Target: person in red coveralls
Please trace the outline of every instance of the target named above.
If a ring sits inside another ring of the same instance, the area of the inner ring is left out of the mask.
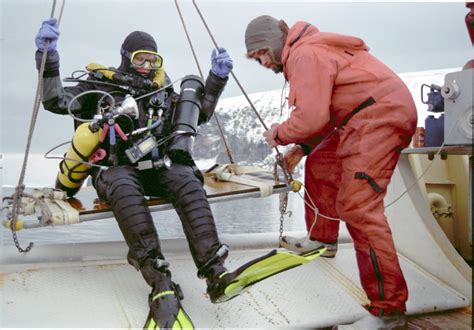
[[[286,236],[282,238],[281,244],[291,250],[303,252],[326,245],[328,249],[325,256],[334,257],[336,253],[340,219],[344,221],[353,240],[358,264],[361,283],[370,301],[368,315],[350,326],[373,329],[392,329],[406,326],[405,314],[408,291],[396,252],[391,232],[384,213],[384,197],[402,149],[408,146],[417,124],[417,114],[414,102],[408,89],[398,76],[384,64],[369,53],[367,45],[359,38],[332,33],[320,32],[314,25],[301,21],[289,28],[284,21],[265,15],[254,19],[248,24],[245,34],[247,56],[276,73],[283,73],[289,84],[289,104],[292,109],[289,119],[279,124],[274,124],[263,135],[271,146],[295,144],[285,155],[285,162],[290,172],[306,154],[305,174],[306,198],[305,214],[309,237],[301,240]]]

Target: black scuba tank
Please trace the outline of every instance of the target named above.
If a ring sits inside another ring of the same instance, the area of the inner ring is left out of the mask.
[[[172,125],[171,134],[174,135],[166,153],[172,162],[184,164],[192,164],[192,151],[194,143],[194,139],[197,131],[199,115],[201,111],[201,99],[204,89],[204,84],[201,78],[195,75],[189,75],[183,78],[181,85],[181,92],[179,96],[178,101],[171,120]]]

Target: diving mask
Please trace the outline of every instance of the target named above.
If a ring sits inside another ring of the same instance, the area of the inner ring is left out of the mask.
[[[145,67],[148,62],[148,68],[153,69],[157,69],[162,67],[163,61],[162,56],[158,53],[153,51],[143,50],[137,50],[131,53],[127,51],[122,48],[121,50],[121,54],[130,59],[132,67]]]

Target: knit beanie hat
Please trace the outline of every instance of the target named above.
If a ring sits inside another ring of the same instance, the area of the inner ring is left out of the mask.
[[[245,42],[247,50],[247,55],[257,50],[265,48],[271,48],[277,61],[281,62],[281,56],[286,37],[286,35],[280,28],[280,21],[268,15],[262,15],[252,20],[248,25],[245,34]]]

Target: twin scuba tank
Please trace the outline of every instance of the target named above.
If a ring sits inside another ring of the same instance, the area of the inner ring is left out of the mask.
[[[201,112],[201,100],[204,90],[204,83],[200,77],[193,75],[189,75],[182,79],[181,88],[181,92],[171,120],[171,134],[173,137],[168,147],[167,154],[172,162],[177,163],[188,164],[192,163],[192,151],[198,124],[199,116]],[[66,191],[67,195],[70,197],[74,196],[80,189],[83,183],[89,174],[91,157],[95,154],[99,147],[102,128],[96,130],[91,127],[90,123],[82,123],[76,130],[72,140],[71,145],[59,165],[59,170],[56,181],[56,188]]]

